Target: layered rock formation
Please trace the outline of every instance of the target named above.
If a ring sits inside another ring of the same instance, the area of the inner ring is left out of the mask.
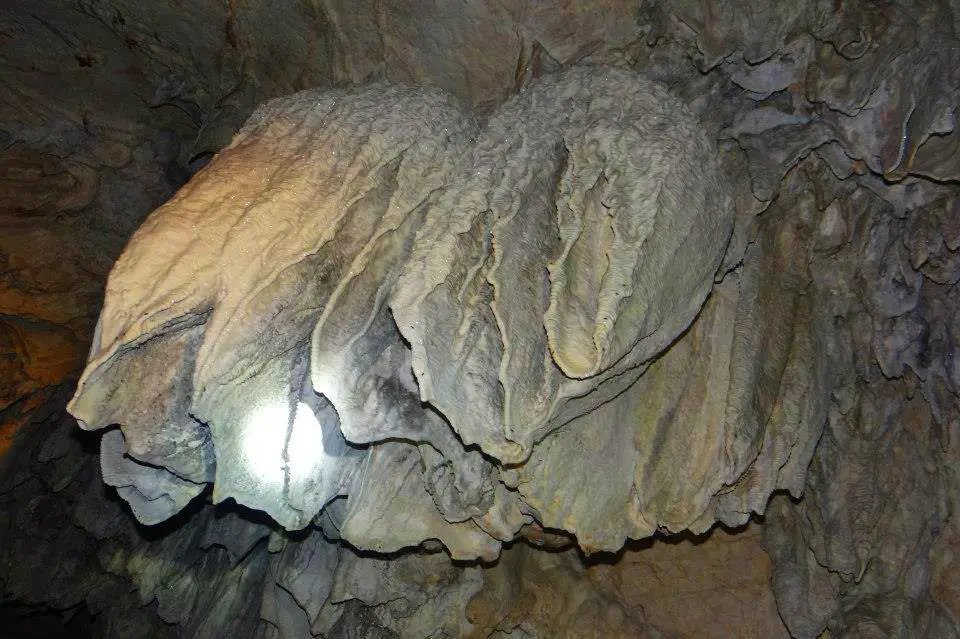
[[[702,593],[703,608],[742,618],[713,628],[740,635],[957,637],[957,391],[958,217],[955,125],[960,9],[955,3],[701,2],[557,4],[548,8],[482,1],[216,5],[196,2],[185,19],[163,5],[143,7],[119,1],[4,8],[3,78],[2,148],[0,337],[4,354],[0,416],[10,449],[0,476],[0,585],[9,602],[63,611],[107,636],[702,636],[670,615],[686,592]],[[717,583],[755,594],[749,583],[713,571],[767,577],[746,554],[728,551],[716,533],[674,553],[626,540],[744,523],[759,518],[780,619],[754,618],[716,592]],[[107,271],[140,220],[224,147],[258,101],[330,84],[262,105],[231,143],[135,233],[114,267],[94,333]],[[710,575],[699,584],[686,563],[699,556]],[[62,408],[72,393],[71,409],[93,433],[82,433]],[[74,389],[89,341],[92,357]]]

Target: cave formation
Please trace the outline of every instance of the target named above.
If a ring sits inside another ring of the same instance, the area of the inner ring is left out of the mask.
[[[960,141],[954,131],[960,92],[960,3],[796,1],[419,2],[415,0],[145,4],[119,0],[41,1],[0,5],[0,353],[0,636],[143,637],[960,637],[958,486],[960,296]]]

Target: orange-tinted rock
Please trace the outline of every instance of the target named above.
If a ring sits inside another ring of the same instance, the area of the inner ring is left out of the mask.
[[[64,211],[78,210],[91,202],[97,193],[98,183],[96,171],[88,166],[76,162],[68,163],[53,155],[22,149],[0,153],[0,211],[10,210],[23,212],[52,214]]]

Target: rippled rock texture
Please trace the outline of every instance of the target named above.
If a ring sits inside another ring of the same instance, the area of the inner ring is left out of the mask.
[[[719,274],[735,216],[714,148],[699,131],[694,117],[661,87],[629,71],[586,66],[543,78],[498,109],[480,128],[444,94],[379,85],[348,92],[310,92],[270,103],[256,113],[230,146],[139,229],[112,272],[90,362],[69,409],[88,429],[122,425],[104,436],[101,455],[105,481],[117,488],[143,523],[154,524],[177,513],[211,481],[215,503],[228,499],[267,512],[288,530],[303,529],[336,497],[348,498],[336,524],[345,540],[362,549],[391,552],[438,538],[455,558],[491,558],[527,523],[572,532],[584,550],[618,551],[626,538],[743,522],[779,488],[798,494],[824,416],[810,310],[788,296],[805,274],[781,268],[778,292],[791,333],[775,334],[762,322],[761,260],[790,261],[775,238],[751,251],[750,267]]]
[[[41,1],[0,8],[0,217],[0,447],[13,443],[0,474],[0,589],[7,600],[93,621],[102,636],[409,637],[704,636],[698,618],[720,636],[958,637],[957,549],[960,227],[956,110],[960,100],[960,6],[956,2],[706,1],[555,3],[393,0],[377,2],[135,4],[121,0]],[[752,518],[761,523],[729,536],[710,526],[737,526]],[[769,565],[750,551],[761,537]],[[178,195],[139,223],[192,175]]]

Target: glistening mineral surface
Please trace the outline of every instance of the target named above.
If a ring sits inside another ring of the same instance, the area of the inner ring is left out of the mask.
[[[772,491],[800,492],[825,416],[817,313],[803,292],[808,283],[800,224],[767,225],[751,242],[730,242],[736,215],[716,147],[693,114],[663,87],[631,71],[583,66],[539,79],[480,123],[451,97],[437,91],[379,84],[348,91],[307,91],[262,105],[227,148],[140,227],[112,271],[90,359],[69,408],[86,429],[120,426],[102,439],[103,480],[117,487],[140,521],[152,524],[173,516],[212,482],[214,501],[229,499],[265,512],[291,531],[316,523],[360,549],[390,552],[438,538],[454,558],[494,558],[527,522],[569,531],[586,551],[613,550],[659,529],[704,531],[717,521],[737,525],[763,510]]]

